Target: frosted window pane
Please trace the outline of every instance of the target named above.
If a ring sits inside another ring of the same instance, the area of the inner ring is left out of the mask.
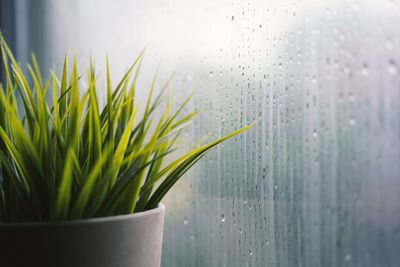
[[[43,65],[45,70],[55,61],[59,66],[66,48],[77,51],[79,60],[85,62],[90,52],[99,66],[104,66],[103,56],[107,51],[114,71],[113,77],[125,69],[145,45],[149,43],[141,83],[148,84],[159,59],[163,59],[160,81],[165,80],[173,70],[179,71],[172,86],[177,103],[193,90],[198,89],[189,110],[199,108],[203,112],[188,131],[188,137],[196,141],[211,131],[218,137],[262,117],[257,126],[246,133],[216,148],[191,171],[164,202],[167,208],[162,266],[400,266],[400,5],[398,1],[281,1],[242,0],[222,1],[203,0],[199,1],[176,0],[135,2],[129,1],[76,1],[46,1],[46,39],[31,41],[30,46],[18,48],[22,58],[32,48],[46,55]]]

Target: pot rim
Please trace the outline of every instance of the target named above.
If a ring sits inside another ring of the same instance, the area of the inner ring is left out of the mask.
[[[86,219],[81,219],[66,221],[57,221],[53,222],[49,221],[29,222],[20,222],[14,223],[6,222],[4,223],[0,222],[0,227],[16,227],[39,226],[56,226],[77,225],[86,224],[105,223],[128,220],[140,217],[149,216],[153,214],[160,213],[165,211],[165,206],[160,202],[157,207],[153,209],[135,213],[103,217],[90,218]]]

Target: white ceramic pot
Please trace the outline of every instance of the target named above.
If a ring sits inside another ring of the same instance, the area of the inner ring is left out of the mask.
[[[48,223],[0,223],[0,266],[9,267],[27,267],[31,266],[50,267],[154,267],[160,267],[164,216],[165,208],[161,203],[156,209],[133,214],[66,222]]]

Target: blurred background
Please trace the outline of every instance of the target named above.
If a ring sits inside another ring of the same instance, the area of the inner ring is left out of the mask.
[[[147,45],[139,85],[139,97],[146,97],[157,65],[162,61],[157,85],[162,85],[172,73],[177,72],[171,86],[177,107],[192,91],[197,90],[187,110],[201,109],[201,113],[187,131],[188,147],[210,131],[214,139],[261,118],[255,127],[214,149],[190,171],[164,201],[166,208],[162,266],[305,266],[400,266],[400,2],[396,0],[206,0],[199,1],[179,0],[134,1],[130,0],[107,1],[103,0],[0,0],[1,29],[20,62],[28,62],[31,51],[36,53],[44,77],[48,76],[50,68],[60,71],[66,50],[77,55],[81,74],[87,70],[89,55],[94,58],[100,82],[105,80],[105,57],[110,58],[113,85]]]

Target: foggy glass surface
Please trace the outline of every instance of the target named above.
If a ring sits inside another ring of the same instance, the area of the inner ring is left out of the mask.
[[[24,15],[18,20],[17,47],[20,60],[24,61],[32,49],[41,56],[41,67],[46,72],[54,63],[60,68],[66,49],[76,53],[83,73],[91,53],[104,80],[105,54],[110,58],[113,83],[147,44],[140,85],[139,98],[145,97],[157,64],[162,60],[158,85],[164,83],[172,72],[177,71],[171,87],[177,107],[193,90],[197,90],[187,111],[200,109],[201,113],[187,131],[188,142],[181,145],[187,149],[210,131],[212,140],[261,118],[252,129],[215,148],[192,169],[164,200],[166,211],[162,266],[396,266],[400,264],[400,2],[387,0],[347,1],[282,0],[216,1],[211,0],[121,1],[42,1],[32,10],[30,1],[17,1],[17,11]],[[36,12],[42,12],[43,17],[35,21]]]

